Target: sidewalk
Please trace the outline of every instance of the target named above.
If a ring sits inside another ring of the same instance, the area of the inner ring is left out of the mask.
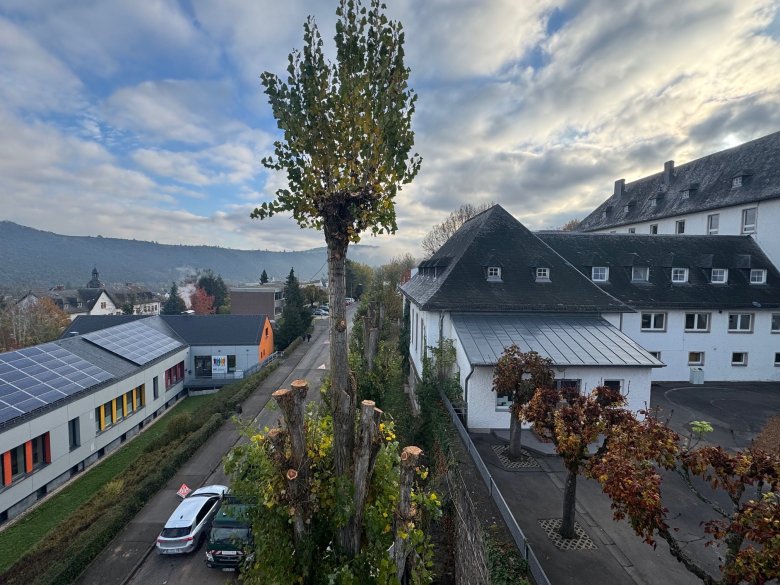
[[[76,582],[87,585],[119,585],[125,583],[153,548],[162,525],[180,500],[175,494],[180,485],[185,482],[192,489],[199,487],[221,466],[223,457],[239,439],[239,433],[235,426],[227,422],[214,436],[209,439],[166,485],[163,489],[154,496],[134,519],[117,535],[91,564]],[[307,354],[311,345],[304,342],[299,345],[277,368],[242,405],[242,418],[255,418],[263,410],[271,395],[297,367],[302,358]],[[328,334],[326,325],[315,325],[312,342]]]
[[[505,445],[508,441],[508,431],[492,434],[472,433],[470,436],[516,520],[532,547],[552,585],[662,585],[694,585],[701,582],[687,572],[681,564],[669,554],[667,545],[661,540],[655,550],[635,535],[627,522],[614,522],[609,502],[597,482],[579,476],[577,482],[577,511],[576,520],[589,538],[577,539],[573,550],[561,550],[545,531],[540,521],[561,518],[566,471],[560,458],[556,456],[552,445],[541,441],[528,431],[522,433],[522,446],[533,456],[536,466],[510,470],[501,460],[494,450],[494,445]],[[572,541],[562,541],[563,546],[571,547]]]

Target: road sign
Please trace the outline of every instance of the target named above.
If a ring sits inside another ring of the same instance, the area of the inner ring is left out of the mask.
[[[177,496],[178,495],[182,498],[186,498],[187,495],[192,491],[187,485],[183,483],[177,492]]]

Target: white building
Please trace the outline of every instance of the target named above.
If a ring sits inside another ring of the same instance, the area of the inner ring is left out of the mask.
[[[410,352],[413,383],[421,377],[423,359],[429,347],[438,345],[440,339],[452,339],[456,351],[457,371],[467,409],[467,426],[473,430],[508,428],[510,420],[506,398],[492,392],[493,369],[504,348],[514,343],[524,351],[535,351],[552,360],[558,383],[577,384],[583,392],[605,383],[619,386],[628,397],[630,408],[639,409],[649,402],[652,369],[663,365],[615,326],[634,310],[599,288],[498,205],[469,220],[430,260],[422,262],[417,273],[401,287],[410,312],[411,325]]]
[[[579,231],[609,233],[719,235],[752,235],[775,265],[780,264],[780,185],[780,131],[772,134],[676,167],[673,160],[666,162],[662,172],[627,183],[622,179],[616,181],[613,194],[580,223]]]

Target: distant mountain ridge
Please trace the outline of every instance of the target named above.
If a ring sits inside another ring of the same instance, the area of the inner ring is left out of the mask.
[[[59,284],[82,288],[90,279],[92,268],[97,267],[102,281],[108,285],[130,282],[146,285],[153,290],[163,290],[190,273],[209,268],[230,284],[257,282],[263,269],[272,278],[285,279],[292,267],[299,279],[327,278],[326,247],[302,251],[278,252],[255,250],[240,250],[210,246],[171,245],[144,241],[102,237],[61,235],[24,226],[8,221],[0,221],[0,287],[13,290],[51,287]],[[381,264],[384,260],[378,246],[350,246],[349,259],[373,265]]]

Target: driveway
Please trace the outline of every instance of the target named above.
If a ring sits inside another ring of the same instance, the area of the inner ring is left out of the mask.
[[[780,382],[740,383],[716,383],[700,385],[685,383],[662,382],[653,384],[651,394],[651,408],[657,411],[657,416],[682,435],[690,434],[690,422],[695,420],[708,421],[715,430],[704,437],[705,442],[731,449],[747,448],[771,417],[780,414]]]

